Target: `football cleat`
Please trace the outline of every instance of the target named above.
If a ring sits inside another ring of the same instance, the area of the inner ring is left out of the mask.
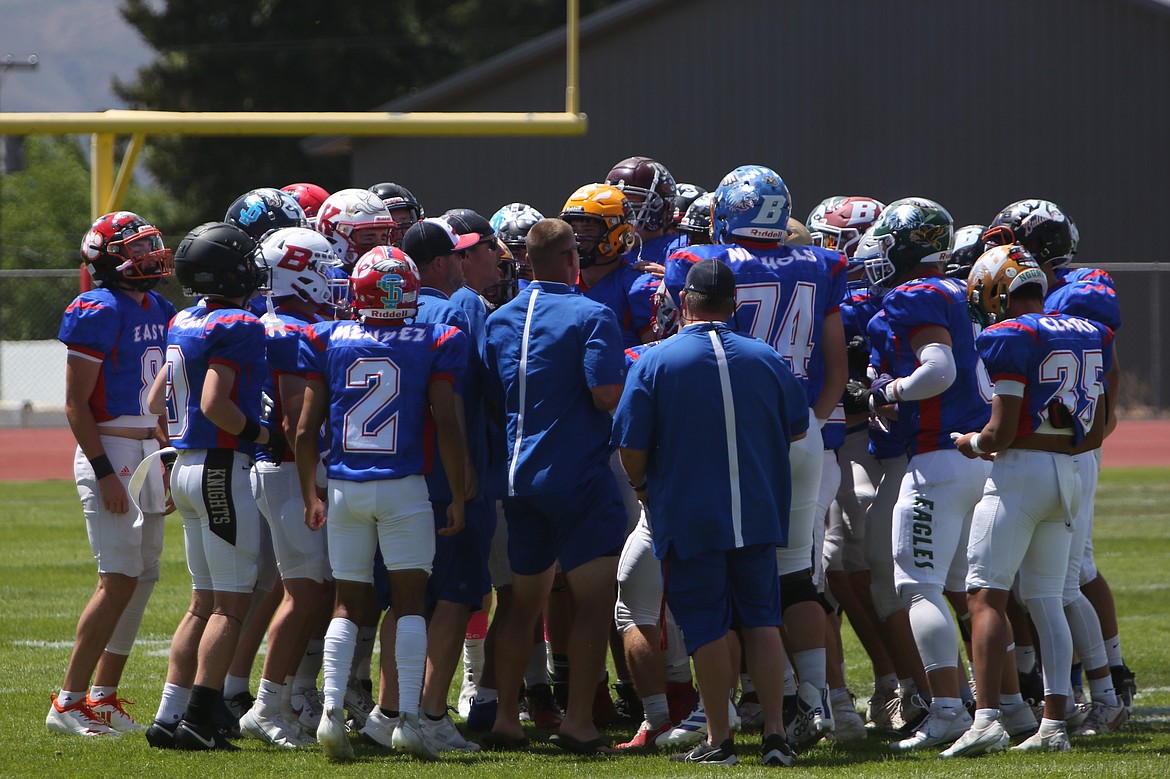
[[[374,744],[389,748],[393,747],[392,738],[394,731],[398,726],[400,721],[398,717],[389,717],[382,713],[381,708],[375,708],[370,714],[365,724],[358,733],[362,739]]]
[[[410,753],[423,760],[437,760],[439,756],[439,749],[427,731],[423,727],[418,713],[404,714],[400,718],[399,726],[394,732],[392,738],[393,747],[396,751]]]
[[[293,711],[300,726],[308,733],[314,733],[319,725],[323,710],[319,692],[314,688],[309,688],[293,694],[291,702]]]
[[[1118,666],[1111,666],[1110,670],[1116,692],[1129,714],[1132,714],[1136,692],[1135,674],[1124,663]]]
[[[257,712],[256,707],[252,707],[240,720],[241,734],[274,746],[290,749],[300,748],[306,745],[293,730],[291,726],[279,716],[266,716]]]
[[[847,693],[831,696],[832,714],[834,729],[829,736],[832,741],[842,742],[864,740],[867,734],[865,723],[857,711],[853,696]]]
[[[472,701],[473,701],[477,692],[477,687],[472,669],[467,669],[462,684],[457,706],[457,711],[460,716],[466,719],[470,715]]]
[[[532,722],[536,727],[544,729],[555,729],[560,727],[563,716],[554,698],[551,685],[547,684],[537,684],[526,687],[525,696],[526,707]]]
[[[68,735],[95,736],[116,736],[121,735],[120,731],[114,729],[91,709],[87,702],[87,696],[67,707],[60,707],[57,703],[57,694],[51,696],[51,706],[45,721],[49,730]]]
[[[1102,702],[1093,702],[1090,712],[1081,726],[1072,732],[1073,736],[1091,736],[1108,734],[1117,731],[1127,722],[1129,715],[1124,705],[1119,698],[1117,706],[1109,706]]]
[[[1071,747],[1067,731],[1062,729],[1046,735],[1038,732],[1018,745],[1012,748],[1013,751],[1032,752],[1062,752],[1069,751]]]
[[[178,723],[168,723],[155,719],[147,728],[145,732],[145,736],[148,746],[161,749],[176,749],[174,738],[175,732]]]
[[[344,761],[353,759],[354,753],[346,729],[343,710],[326,707],[316,734],[319,743],[327,759],[336,762]]]
[[[649,721],[643,721],[637,732],[629,741],[616,745],[615,750],[619,752],[630,753],[653,753],[657,750],[656,740],[661,736],[670,731],[672,726],[669,722],[657,728],[653,727]]]
[[[775,734],[764,737],[761,748],[761,758],[763,765],[789,767],[795,764],[795,754],[782,735]]]
[[[932,709],[925,719],[920,723],[909,738],[894,742],[890,746],[893,751],[908,751],[925,748],[948,745],[960,738],[973,725],[973,720],[964,708],[948,716],[941,712]]]
[[[239,747],[231,743],[215,725],[200,726],[183,718],[176,727],[174,734],[174,744],[177,749],[192,751],[238,751]]]
[[[680,723],[656,739],[656,746],[660,749],[669,748],[673,749],[686,748],[694,745],[703,740],[707,737],[707,720],[704,708],[701,704]],[[728,699],[728,714],[729,728],[733,731],[739,731],[742,723],[736,711],[734,703]]]
[[[1009,708],[1002,708],[1000,720],[1009,736],[1014,737],[1034,734],[1038,728],[1039,724],[1030,705],[1024,704]]]
[[[364,725],[375,705],[370,692],[359,682],[351,679],[346,690],[343,704],[350,719],[356,725],[356,729]]]
[[[897,730],[903,723],[900,712],[900,701],[896,689],[875,689],[873,696],[868,700],[866,719],[875,729],[890,730]]]
[[[951,746],[938,755],[942,758],[950,758],[962,756],[972,757],[1006,750],[1010,744],[1010,736],[1000,721],[996,718],[986,728],[977,728],[973,725]]]
[[[437,721],[425,715],[419,715],[419,723],[423,732],[438,752],[449,751],[472,752],[478,752],[481,748],[479,744],[469,741],[463,737],[447,713]]]
[[[833,712],[829,700],[828,689],[820,689],[807,682],[802,682],[797,689],[796,714],[788,731],[790,744],[794,750],[799,751],[810,746],[834,730]]]
[[[124,708],[124,704],[133,705],[132,702],[112,695],[96,701],[87,694],[86,703],[98,719],[114,730],[120,732],[128,732],[145,731],[146,727],[137,722]]]
[[[743,731],[762,729],[764,721],[764,711],[755,692],[742,694],[736,708],[737,714],[741,720]]]

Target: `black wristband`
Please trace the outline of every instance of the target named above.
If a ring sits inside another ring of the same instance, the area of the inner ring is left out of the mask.
[[[104,453],[94,458],[90,459],[90,463],[94,471],[95,477],[99,480],[116,472],[107,455]]]
[[[630,486],[634,489],[635,492],[640,492],[645,490],[648,485],[648,481],[644,479],[640,485],[636,485],[633,481],[629,481]]]
[[[243,428],[236,436],[247,441],[255,442],[259,438],[261,430],[261,426],[258,421],[251,419],[247,419]]]
[[[177,452],[169,452],[159,456],[166,471],[171,471],[177,459]]]

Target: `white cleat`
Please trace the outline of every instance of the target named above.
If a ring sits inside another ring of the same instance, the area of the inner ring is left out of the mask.
[[[329,760],[337,762],[351,760],[354,756],[352,745],[349,740],[345,722],[343,709],[326,707],[316,734],[319,742],[325,755]]]
[[[829,691],[823,687],[819,689],[810,683],[803,682],[798,686],[797,701],[797,714],[790,727],[788,741],[795,751],[799,751],[810,746],[834,731],[833,709],[829,701]]]
[[[986,728],[977,728],[973,725],[949,748],[940,753],[940,758],[971,757],[998,752],[1006,750],[1010,744],[1010,735],[998,719],[993,721]]]
[[[1000,719],[1009,737],[1029,736],[1037,731],[1039,724],[1030,706],[1025,703],[1010,709],[1002,709]]]
[[[927,717],[918,726],[910,737],[890,744],[893,751],[908,751],[925,748],[946,746],[960,738],[973,724],[972,718],[962,707],[948,717],[935,710],[931,710]]]
[[[374,702],[370,694],[361,683],[355,680],[350,680],[346,690],[343,704],[350,718],[358,728],[364,725],[368,716],[375,706]]]
[[[424,760],[432,761],[439,759],[439,749],[420,722],[418,713],[404,714],[400,717],[399,727],[394,731],[392,738],[393,747],[396,751],[405,752]]]
[[[112,695],[96,701],[86,695],[86,704],[98,719],[112,729],[121,733],[143,731],[147,728],[139,723],[123,708],[123,704],[132,704],[131,702]]]
[[[844,694],[832,698],[832,711],[834,727],[829,739],[838,742],[845,742],[863,740],[868,736],[864,721],[858,713],[852,695]]]
[[[121,736],[120,732],[114,729],[101,720],[88,705],[86,697],[67,707],[59,707],[56,701],[57,697],[54,693],[51,700],[51,706],[46,719],[46,726],[52,731],[69,735],[92,736]]]
[[[1061,730],[1044,735],[1039,731],[1035,734],[1018,745],[1012,748],[1013,751],[1032,752],[1062,752],[1069,751],[1071,747],[1067,731]]]
[[[1073,736],[1091,736],[1108,734],[1117,731],[1128,721],[1129,715],[1124,703],[1119,699],[1117,706],[1109,706],[1104,703],[1094,702],[1089,714],[1082,725],[1073,732]]]
[[[240,719],[240,726],[242,734],[273,746],[289,749],[302,748],[306,745],[292,729],[290,725],[280,716],[266,716],[257,712],[257,708],[253,707],[246,712]]]
[[[440,720],[433,720],[428,716],[420,715],[419,720],[421,728],[438,751],[478,752],[482,749],[479,744],[469,741],[461,734],[452,721],[449,715],[445,714]]]

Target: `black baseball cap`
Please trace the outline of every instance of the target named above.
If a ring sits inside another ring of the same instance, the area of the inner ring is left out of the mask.
[[[736,283],[734,274],[728,265],[718,259],[707,259],[695,263],[687,274],[683,291],[693,291],[706,296],[714,298],[735,299]]]
[[[450,209],[442,218],[448,221],[457,234],[463,235],[474,233],[479,235],[477,242],[488,242],[495,237],[495,230],[491,225],[490,221],[474,210],[464,208]]]
[[[472,232],[461,235],[456,233],[451,224],[440,218],[426,218],[412,225],[406,232],[402,240],[401,247],[420,267],[428,264],[437,257],[464,250],[476,244],[480,239],[480,234]]]

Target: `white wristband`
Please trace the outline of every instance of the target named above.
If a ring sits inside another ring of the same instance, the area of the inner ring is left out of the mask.
[[[985,452],[979,445],[980,433],[976,433],[970,440],[969,443],[971,447],[973,452],[977,454],[984,454]]]

